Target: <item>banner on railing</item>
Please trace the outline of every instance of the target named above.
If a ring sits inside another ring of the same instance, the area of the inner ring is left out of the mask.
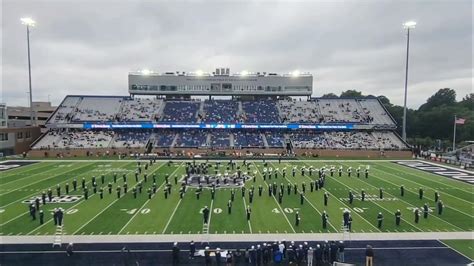
[[[96,123],[88,122],[83,124],[83,129],[149,129],[158,128],[181,129],[320,129],[324,130],[328,129],[343,130],[347,130],[354,129],[354,124],[243,124],[239,123],[235,124],[207,123],[190,123],[186,124],[176,123]]]

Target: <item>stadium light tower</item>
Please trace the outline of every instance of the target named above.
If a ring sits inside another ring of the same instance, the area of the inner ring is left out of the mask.
[[[299,70],[296,70],[291,73],[293,77],[299,77],[301,73],[300,72]]]
[[[405,142],[406,140],[406,128],[407,108],[407,91],[408,73],[409,53],[410,28],[411,29],[415,28],[415,27],[417,23],[414,21],[408,21],[403,24],[404,27],[407,31],[407,39],[406,60],[406,66],[405,81],[404,100],[403,119],[402,134],[402,138]]]
[[[30,27],[34,27],[37,23],[32,19],[28,17],[21,18],[22,25],[26,25],[27,37],[27,46],[28,64],[29,84],[29,92],[30,112],[30,121],[32,127],[36,124],[34,112],[33,107],[32,86],[31,75],[31,71],[30,50],[30,40],[29,36],[30,34]]]

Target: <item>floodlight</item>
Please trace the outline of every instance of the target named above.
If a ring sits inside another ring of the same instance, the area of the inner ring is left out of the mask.
[[[249,72],[246,70],[242,70],[244,71],[241,71],[240,75],[241,73],[241,76],[245,76],[249,75]]]
[[[415,28],[415,27],[417,23],[414,21],[408,21],[403,24],[404,28]]]
[[[298,70],[296,70],[292,72],[292,76],[295,77],[301,76],[300,75],[300,71]]]
[[[142,70],[141,71],[142,75],[150,75],[151,73],[152,72],[148,69],[144,69]]]
[[[32,18],[28,17],[25,17],[20,19],[22,23],[22,24],[33,27],[36,25],[36,20],[35,22]]]
[[[198,76],[201,76],[205,73],[201,70],[198,70],[194,73]]]

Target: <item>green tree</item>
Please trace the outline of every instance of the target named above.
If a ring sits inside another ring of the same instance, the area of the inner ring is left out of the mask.
[[[341,98],[344,97],[354,97],[358,98],[365,97],[362,94],[362,92],[354,90],[347,90],[343,92],[342,92],[340,96]]]
[[[328,94],[324,94],[321,98],[338,98],[338,96],[336,94],[332,93],[326,93]]]
[[[443,88],[445,89],[441,89],[429,98],[428,99],[426,103],[420,106],[419,110],[429,110],[435,107],[438,107],[444,105],[451,105],[456,103],[456,93],[453,89],[447,88]]]

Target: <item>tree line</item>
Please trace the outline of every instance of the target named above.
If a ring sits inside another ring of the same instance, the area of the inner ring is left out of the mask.
[[[470,93],[464,97],[460,101],[456,101],[456,91],[447,87],[439,90],[431,96],[417,109],[407,108],[407,142],[412,145],[420,146],[423,148],[429,148],[446,150],[452,146],[454,117],[467,119],[464,125],[457,125],[456,139],[457,147],[466,145],[466,141],[474,141],[474,114],[473,110],[474,104],[474,93]],[[326,98],[350,97],[361,98],[374,97],[378,98],[397,123],[397,131],[401,136],[402,132],[403,106],[396,105],[392,104],[386,96],[363,95],[362,92],[355,90],[346,90],[338,96],[332,93],[326,94],[321,97]]]

